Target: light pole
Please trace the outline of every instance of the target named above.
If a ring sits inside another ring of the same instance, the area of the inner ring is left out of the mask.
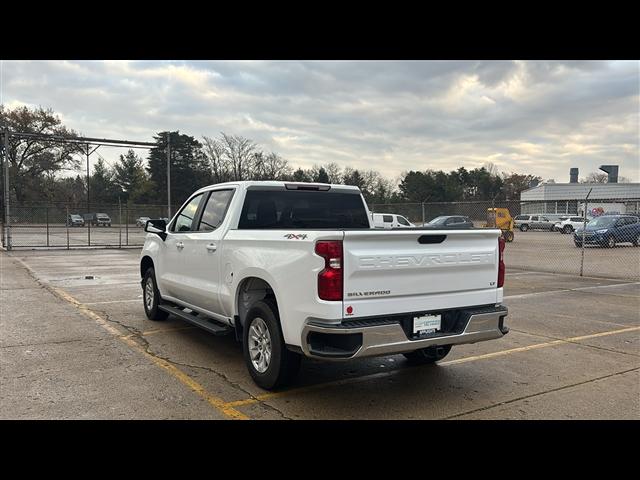
[[[171,152],[171,132],[167,132],[167,208],[168,206],[167,212],[169,220],[171,217],[171,178],[170,174]]]

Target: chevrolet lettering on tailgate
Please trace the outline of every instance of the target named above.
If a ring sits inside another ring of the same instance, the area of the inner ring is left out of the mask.
[[[491,264],[495,256],[494,252],[480,252],[476,253],[462,253],[440,254],[416,255],[397,255],[366,257],[359,257],[359,266],[361,269],[382,268],[405,267],[421,267],[444,266],[450,266],[466,264]]]

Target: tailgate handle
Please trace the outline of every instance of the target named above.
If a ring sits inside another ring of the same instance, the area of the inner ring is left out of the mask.
[[[421,235],[418,239],[418,243],[423,244],[436,244],[441,243],[446,239],[446,235]]]

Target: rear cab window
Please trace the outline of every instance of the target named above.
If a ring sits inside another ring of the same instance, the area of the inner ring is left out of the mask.
[[[237,229],[334,229],[359,228],[370,229],[369,217],[359,191],[319,191],[297,190],[264,190],[251,188],[247,191]]]

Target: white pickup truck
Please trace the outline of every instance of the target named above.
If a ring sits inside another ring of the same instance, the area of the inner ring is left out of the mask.
[[[450,229],[434,227],[375,230],[359,188],[341,185],[252,181],[217,184],[195,191],[167,225],[164,220],[149,220],[144,227],[147,235],[140,259],[144,309],[149,320],[164,320],[170,313],[216,334],[234,332],[243,345],[244,357],[250,374],[258,385],[269,390],[291,381],[298,370],[302,356],[328,360],[346,360],[358,357],[402,353],[412,362],[431,363],[443,358],[454,345],[500,338],[509,331],[504,322],[508,309],[502,305],[504,275],[503,242],[498,229]]]

